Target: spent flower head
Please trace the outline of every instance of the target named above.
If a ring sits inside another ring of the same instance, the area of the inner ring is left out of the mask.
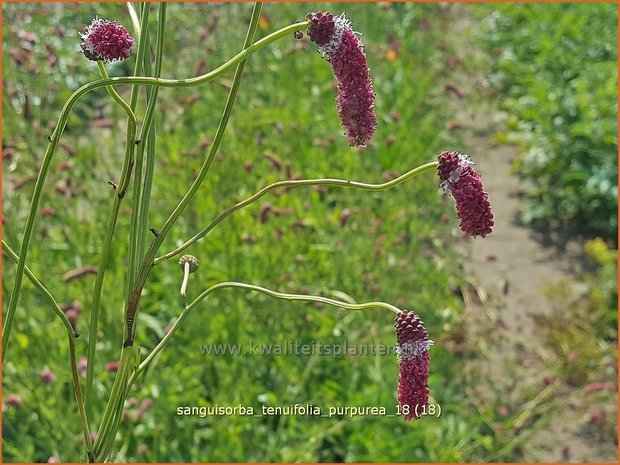
[[[455,199],[458,217],[460,218],[460,230],[474,237],[479,236],[484,237],[491,232],[494,225],[493,215],[487,193],[482,184],[480,175],[474,170],[474,165],[469,156],[455,151],[450,152],[444,151],[438,157],[439,164],[437,170],[441,186],[445,191],[449,191]]]
[[[111,62],[119,60],[120,61],[127,59],[130,55],[130,50],[135,43],[134,39],[124,27],[120,25],[115,21],[96,18],[92,20],[91,24],[86,28],[85,32],[80,34],[82,40],[80,45],[84,54],[89,60]]]
[[[189,273],[193,273],[197,270],[199,266],[199,262],[197,258],[191,255],[184,255],[180,258],[179,263],[181,270],[185,270],[185,264],[189,264]]]
[[[428,382],[430,367],[430,358],[428,350],[433,343],[429,338],[423,323],[419,317],[410,311],[405,310],[396,317],[395,324],[398,345],[397,350],[399,359],[398,400],[401,411],[404,415],[406,420],[416,420],[420,418],[423,407],[427,405],[429,396]]]
[[[344,134],[350,146],[363,147],[372,139],[376,128],[377,120],[374,110],[374,93],[367,63],[362,44],[351,27],[351,22],[342,15],[336,16],[328,12],[320,12],[307,14],[308,26],[308,34],[312,42],[316,44],[320,54],[331,63],[333,73],[337,81],[337,109],[345,130]]]

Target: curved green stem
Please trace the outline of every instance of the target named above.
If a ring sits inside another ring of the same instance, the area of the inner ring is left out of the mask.
[[[89,457],[89,461],[94,461],[93,450],[85,408],[80,383],[75,344],[75,338],[80,335],[74,329],[65,313],[64,313],[51,293],[41,281],[34,275],[30,269],[26,266],[24,270],[27,277],[34,285],[38,289],[39,289],[49,302],[53,310],[60,319],[67,332],[70,354],[70,361],[74,393],[78,407],[79,413],[81,418],[82,428],[86,449]],[[19,261],[19,257],[6,242],[2,239],[2,249],[6,256],[16,263]]]
[[[134,323],[143,288],[154,261],[156,253],[172,226],[198,190],[202,183],[216,154],[224,134],[234,103],[245,65],[245,60],[241,60],[237,66],[222,116],[206,157],[194,181],[184,196],[172,212],[160,230],[151,245],[143,261],[138,276],[131,294],[127,309],[127,338],[124,344],[131,345],[133,341]],[[292,27],[289,26],[249,46],[257,29],[262,2],[257,2],[254,7],[250,23],[244,44],[244,52],[262,42],[269,37],[273,37]],[[299,25],[293,25],[294,28],[299,28]],[[243,51],[238,56],[242,55]]]
[[[136,127],[136,118],[132,108],[126,103],[123,99],[112,86],[107,86],[106,90],[110,95],[123,109],[126,113],[131,123]],[[103,61],[97,61],[97,65],[102,78],[109,79],[109,76],[107,70]]]
[[[357,304],[353,304],[333,299],[320,296],[282,293],[259,286],[238,282],[222,282],[208,288],[189,304],[184,309],[169,331],[160,341],[133,373],[129,379],[129,387],[135,380],[148,366],[167,344],[179,327],[197,305],[209,295],[218,289],[227,288],[240,288],[261,293],[275,298],[290,301],[297,301],[316,302],[350,310],[362,310],[374,308],[383,308],[398,314],[403,311],[392,305],[384,302],[370,302]]]
[[[319,185],[328,185],[360,189],[372,191],[379,191],[388,189],[396,186],[406,181],[416,175],[434,168],[439,164],[436,162],[431,162],[415,168],[392,180],[381,184],[371,184],[348,180],[324,178],[323,179],[289,180],[276,182],[265,187],[251,196],[219,214],[212,222],[201,231],[176,249],[159,257],[154,260],[154,264],[156,265],[179,254],[206,235],[229,216],[238,210],[247,206],[256,201],[271,191],[281,188],[297,187]]]
[[[61,111],[57,125],[52,135],[44,156],[34,189],[24,231],[15,278],[3,326],[2,360],[5,359],[22,283],[25,264],[32,236],[35,220],[48,171],[59,140],[65,128],[71,110],[75,104],[83,95],[98,88],[123,84],[140,84],[149,86],[168,87],[185,87],[194,86],[206,83],[218,78],[233,67],[274,41],[303,28],[304,23],[295,23],[277,31],[256,42],[216,69],[204,75],[193,78],[177,80],[147,77],[118,77],[90,82],[74,92],[64,105]]]
[[[258,286],[250,284],[238,282],[223,282],[214,285],[208,288],[200,294],[188,305],[186,310],[190,311],[210,294],[218,289],[225,288],[240,288],[258,292],[274,298],[291,301],[299,301],[316,302],[343,308],[349,310],[362,310],[372,308],[384,308],[398,314],[402,313],[402,310],[393,305],[383,302],[376,301],[357,304],[350,303],[325,297],[310,295],[282,293]]]

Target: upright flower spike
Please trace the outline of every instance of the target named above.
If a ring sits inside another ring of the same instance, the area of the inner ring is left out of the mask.
[[[397,350],[399,359],[398,400],[400,409],[406,420],[418,420],[422,414],[423,409],[428,403],[429,392],[428,387],[428,382],[430,366],[430,357],[427,349],[434,343],[429,338],[423,323],[420,318],[411,311],[404,310],[395,319],[396,336],[398,345]]]
[[[460,220],[460,230],[474,237],[479,236],[484,237],[491,232],[494,225],[493,216],[488,196],[483,187],[480,175],[474,170],[474,165],[469,156],[455,151],[450,152],[444,151],[438,157],[439,164],[437,170],[441,186],[445,191],[449,190],[456,203],[457,213]]]
[[[80,36],[82,40],[80,46],[87,59],[94,61],[99,61],[112,62],[117,60],[121,61],[130,57],[130,50],[134,44],[134,39],[124,27],[120,25],[115,21],[100,19],[93,19],[91,23]]]
[[[316,44],[321,55],[331,63],[333,73],[338,83],[337,109],[345,130],[344,134],[350,146],[363,147],[372,139],[376,128],[377,120],[374,111],[374,93],[367,63],[362,44],[352,29],[349,20],[342,15],[337,17],[327,11],[307,14],[309,38]]]

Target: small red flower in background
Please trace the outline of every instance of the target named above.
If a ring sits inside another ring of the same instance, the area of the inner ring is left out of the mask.
[[[84,33],[80,34],[82,41],[80,45],[84,54],[89,60],[98,61],[112,62],[117,60],[121,61],[130,57],[130,50],[134,44],[134,39],[124,27],[120,25],[115,21],[99,19],[93,19],[91,23],[86,29]]]
[[[374,93],[367,63],[362,44],[353,31],[350,23],[343,15],[335,17],[332,13],[308,13],[307,18],[309,22],[308,31],[309,38],[318,46],[319,51],[331,64],[334,75],[338,82],[337,108],[350,146],[363,147],[372,139],[376,128],[377,120],[374,111]]]
[[[491,233],[494,222],[488,195],[483,188],[480,175],[473,168],[474,164],[468,156],[455,151],[451,152],[444,151],[438,156],[439,163],[437,170],[443,189],[450,191],[456,202],[457,213],[460,220],[460,230],[475,237],[479,235],[483,237]]]
[[[56,380],[56,375],[46,366],[40,373],[40,378],[43,383],[48,384],[53,384]]]
[[[416,420],[420,418],[424,407],[428,404],[429,393],[428,384],[430,365],[430,357],[427,349],[434,343],[429,338],[423,323],[419,317],[410,311],[405,310],[396,317],[395,324],[398,345],[397,350],[400,361],[398,387],[398,400],[401,412],[407,420]]]

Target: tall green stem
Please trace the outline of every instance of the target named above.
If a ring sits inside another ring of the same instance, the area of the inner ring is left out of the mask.
[[[90,315],[88,350],[88,358],[85,395],[86,399],[86,410],[88,417],[92,419],[93,412],[92,408],[93,400],[94,373],[96,358],[97,336],[100,315],[101,297],[106,270],[109,262],[116,225],[121,204],[130,180],[134,164],[134,156],[136,144],[136,118],[134,112],[137,104],[138,86],[133,86],[129,105],[125,102],[110,85],[107,92],[120,104],[127,114],[128,120],[127,125],[125,147],[125,154],[119,182],[116,188],[116,194],[113,199],[104,234],[102,252],[93,291]],[[143,21],[134,71],[137,75],[141,69],[140,60],[146,49],[145,36],[147,29],[149,8],[144,8]],[[103,63],[98,62],[99,69],[104,79],[109,78]]]
[[[324,185],[336,186],[374,191],[380,191],[388,189],[398,185],[418,174],[434,168],[439,164],[436,162],[431,162],[415,168],[392,180],[381,184],[371,184],[348,180],[324,178],[323,179],[289,180],[276,182],[265,187],[253,195],[229,208],[221,213],[208,225],[201,231],[176,249],[162,256],[158,257],[153,261],[155,265],[165,260],[172,258],[185,250],[193,244],[205,236],[219,224],[236,211],[247,206],[256,201],[271,191],[281,188],[299,187],[303,186]]]
[[[177,80],[134,76],[103,79],[86,84],[72,94],[61,111],[58,122],[47,147],[35,185],[24,230],[14,284],[11,293],[3,326],[2,359],[5,359],[11,332],[22,284],[25,264],[32,236],[35,220],[48,171],[59,140],[65,128],[71,110],[75,104],[83,95],[98,88],[123,84],[128,84],[175,88],[176,87],[189,87],[206,83],[218,78],[252,54],[260,50],[269,44],[304,27],[304,23],[295,23],[281,29],[256,42],[216,69],[204,75],[193,78]],[[155,255],[156,249],[152,254],[151,260]]]
[[[127,297],[133,285],[140,261],[143,257],[146,247],[146,232],[148,228],[148,212],[154,168],[154,146],[155,140],[154,117],[159,88],[147,88],[147,106],[143,122],[138,139],[142,141],[138,149],[136,160],[136,172],[134,178],[133,203],[130,226],[130,233],[129,254],[127,270]],[[165,34],[165,26],[167,3],[160,3],[154,72],[153,76],[158,78],[161,74],[163,51],[163,41]],[[145,53],[143,58],[144,62],[144,70],[147,75],[152,73],[149,53]]]
[[[217,152],[227,125],[245,67],[245,60],[242,60],[237,66],[222,116],[212,143],[205,159],[194,181],[184,196],[170,215],[160,230],[151,245],[143,261],[138,276],[131,294],[127,309],[127,338],[125,345],[133,344],[134,323],[143,287],[153,264],[156,253],[172,226],[198,190],[202,183]],[[257,2],[254,7],[250,23],[244,44],[244,49],[247,50],[252,47],[251,42],[258,26],[258,22],[262,5],[261,2]]]
[[[148,275],[157,249],[151,246],[141,268],[141,272],[132,291],[127,309],[127,326],[126,330],[127,338],[132,343],[125,343],[121,352],[121,358],[119,362],[119,367],[101,425],[100,432],[102,436],[95,445],[95,453],[97,460],[105,461],[110,454],[120,419],[119,413],[128,391],[127,379],[134,352],[133,343],[133,321],[138,308],[139,297],[136,298],[136,288],[140,293]],[[176,209],[166,223],[167,227],[163,235],[169,230],[171,226],[198,188],[204,177],[219,145],[231,111],[239,85],[245,59],[243,59],[237,67],[233,81],[220,123],[216,132],[216,136],[198,177]],[[260,3],[257,3],[254,8],[244,48],[250,44],[257,27],[260,13]],[[145,279],[141,282],[142,272],[146,267]]]
[[[151,70],[144,65],[148,63],[149,47],[149,33],[148,24],[150,9],[150,3],[144,2],[140,5],[141,17],[141,22],[139,23],[140,37],[140,48],[138,52],[139,56],[137,56],[134,71],[134,76],[143,73],[149,75]],[[142,156],[144,144],[142,133],[144,126],[144,121],[140,133],[137,139],[138,143],[137,150],[138,152],[136,156],[137,160],[133,186],[133,199],[140,195],[141,189],[142,167]],[[129,295],[131,288],[131,269],[128,265],[128,272],[125,281],[125,299]],[[132,101],[135,107],[137,103],[140,87],[135,84],[132,88]],[[131,228],[133,228],[133,214],[135,207],[135,200],[132,205],[132,215]],[[128,259],[130,264],[132,260],[132,251],[130,247]],[[132,236],[133,230],[130,230],[130,245],[132,241]],[[133,8],[129,8],[131,12]]]
[[[88,346],[88,358],[85,395],[86,399],[86,409],[88,416],[92,415],[92,395],[94,379],[94,372],[100,305],[101,295],[105,273],[109,257],[114,231],[122,197],[115,194],[106,226],[101,257],[94,286],[91,304]],[[116,189],[125,184],[125,179],[130,176],[133,163],[134,142],[136,131],[136,118],[132,106],[126,103],[113,87],[109,86],[105,88],[126,112],[128,119],[126,150],[120,181]],[[100,73],[104,79],[110,78],[102,61],[97,62]]]

